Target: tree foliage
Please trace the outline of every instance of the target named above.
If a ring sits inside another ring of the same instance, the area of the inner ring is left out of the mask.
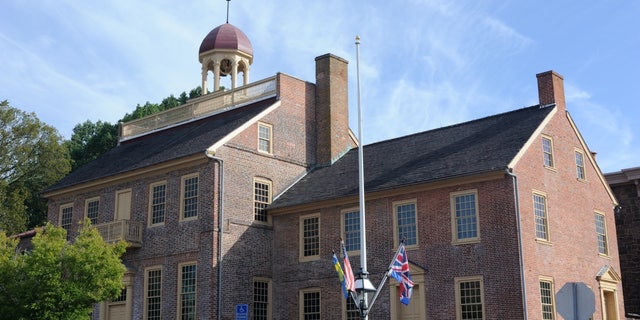
[[[9,234],[17,233],[23,231],[28,227],[42,224],[46,216],[46,203],[40,197],[39,192],[68,173],[70,169],[69,156],[67,149],[63,145],[62,138],[55,128],[45,124],[38,119],[35,114],[24,112],[9,105],[8,100],[0,101],[0,229]]]
[[[96,124],[88,120],[80,124],[77,124],[73,129],[73,133],[71,139],[66,142],[72,161],[72,171],[93,160],[103,153],[116,146],[118,137],[118,124],[113,125],[108,122],[97,121]]]
[[[17,240],[8,238],[4,232],[0,232],[0,316],[9,319],[88,319],[94,303],[116,298],[120,294],[122,287],[122,278],[126,269],[119,259],[126,249],[126,243],[106,244],[98,232],[86,220],[75,240],[70,244],[66,239],[66,230],[47,223],[45,228],[40,229],[32,240],[33,251],[24,253],[18,252]]]

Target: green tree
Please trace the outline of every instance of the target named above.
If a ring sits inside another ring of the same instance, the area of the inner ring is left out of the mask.
[[[89,319],[93,304],[118,297],[122,288],[122,279],[126,269],[119,259],[126,249],[126,243],[106,244],[96,229],[90,226],[90,222],[86,221],[72,243],[66,241],[66,231],[62,228],[49,224],[39,230],[32,240],[33,250],[29,252],[19,253],[16,240],[8,237],[0,231],[0,314],[6,319],[45,319],[49,320],[66,319]]]
[[[0,229],[9,234],[21,232],[27,228],[44,223],[46,216],[46,204],[39,194],[41,190],[63,177],[70,169],[70,161],[68,151],[64,146],[62,138],[55,128],[45,124],[38,119],[35,114],[24,112],[9,105],[8,100],[0,101]]]
[[[66,142],[72,161],[72,171],[89,162],[95,159],[100,155],[109,150],[117,145],[118,135],[118,125],[107,122],[98,121],[94,123],[88,120],[75,126],[70,140]]]

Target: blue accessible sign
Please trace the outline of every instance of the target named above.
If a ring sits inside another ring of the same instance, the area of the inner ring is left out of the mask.
[[[246,304],[237,304],[236,307],[236,315],[235,320],[248,320],[248,305]]]

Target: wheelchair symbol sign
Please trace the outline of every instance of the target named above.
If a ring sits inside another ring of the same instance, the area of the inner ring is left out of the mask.
[[[236,307],[236,320],[247,320],[248,318],[248,305],[246,304],[237,304]]]

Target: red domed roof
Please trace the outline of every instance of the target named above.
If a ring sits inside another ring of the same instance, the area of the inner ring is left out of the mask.
[[[199,50],[199,54],[215,49],[223,49],[238,50],[251,56],[253,55],[253,48],[247,36],[238,28],[228,23],[226,23],[215,28],[206,36],[202,42]]]

